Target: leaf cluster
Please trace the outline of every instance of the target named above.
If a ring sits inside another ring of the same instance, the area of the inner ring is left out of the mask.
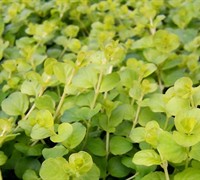
[[[167,0],[144,0],[140,1],[134,0],[125,1],[119,0],[47,0],[0,0],[0,179],[47,180],[89,180],[108,179],[165,180],[200,179],[200,109],[200,65],[199,61],[200,51],[200,37],[199,30],[200,0]]]

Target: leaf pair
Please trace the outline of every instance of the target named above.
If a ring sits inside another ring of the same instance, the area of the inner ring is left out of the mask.
[[[79,151],[81,152],[75,153],[70,155],[68,161],[62,157],[50,158],[49,158],[43,162],[40,171],[40,176],[45,180],[64,179],[69,179],[73,178],[74,179],[81,179],[85,180],[87,179],[92,180],[92,179],[96,180],[98,179],[100,174],[98,170],[94,164],[93,163],[91,156],[87,153],[83,151]],[[52,169],[51,170],[51,171],[48,170]]]

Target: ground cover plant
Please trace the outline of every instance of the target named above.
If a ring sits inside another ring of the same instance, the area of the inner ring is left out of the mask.
[[[0,0],[0,179],[47,180],[86,180],[111,179],[162,180],[193,180],[200,179],[200,67],[199,61],[200,49],[200,0],[112,0]]]

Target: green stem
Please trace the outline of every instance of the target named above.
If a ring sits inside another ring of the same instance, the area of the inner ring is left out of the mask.
[[[66,50],[66,48],[64,48],[60,54],[58,58],[58,60],[62,60],[61,59],[63,56]]]
[[[132,129],[134,129],[137,124],[139,116],[140,111],[141,109],[140,102],[141,102],[143,98],[143,94],[140,99],[137,101],[139,102],[137,108],[135,117],[133,123]]]
[[[67,81],[65,85],[64,90],[62,94],[61,98],[55,112],[54,116],[54,120],[57,118],[60,112],[62,106],[64,102],[64,100],[66,96],[67,92],[66,94],[67,89],[70,84],[75,73],[75,69],[74,68],[71,74],[71,75]]]
[[[194,108],[195,106],[194,100],[192,94],[190,97],[190,102],[192,107]]]
[[[110,133],[108,132],[106,132],[106,162],[107,162],[109,154],[109,147]]]
[[[96,103],[99,93],[99,91],[101,83],[103,76],[103,72],[101,72],[99,76],[97,84],[95,88],[94,89],[95,92],[94,97],[92,103],[90,107],[92,110],[95,108]],[[83,150],[87,142],[89,135],[90,127],[91,119],[89,119],[87,123],[87,128],[85,138],[81,149]]]
[[[164,130],[166,130],[169,122],[169,118],[167,114],[166,116],[165,125],[164,126]]]
[[[97,97],[98,99],[99,91],[100,87],[103,76],[103,72],[101,70],[101,73],[100,73],[96,87],[97,88],[94,88],[95,93],[93,101],[91,105],[91,109],[94,109],[96,103]]]
[[[150,24],[150,31],[152,35],[154,35],[156,31],[156,28],[154,27],[153,20],[152,18],[149,18]]]
[[[1,168],[0,171],[0,180],[3,180],[2,175]]]
[[[190,147],[186,147],[187,158],[185,164],[185,169],[187,169],[190,161],[189,155],[190,149]]]
[[[87,142],[89,137],[90,125],[91,119],[89,119],[87,123],[86,121],[86,127],[87,125],[85,137],[83,143],[81,147],[81,150],[84,150],[84,148]]]
[[[132,176],[126,179],[127,180],[131,180],[135,178],[139,173],[138,171],[137,173],[136,173]]]
[[[109,147],[110,133],[108,132],[106,132],[106,165],[105,164],[107,170],[107,168],[108,164],[107,161],[108,163],[109,150],[110,152]],[[103,178],[103,180],[106,180],[107,175]],[[106,175],[107,173],[107,172],[106,170]]]
[[[135,101],[132,97],[131,101],[131,105],[132,107]]]
[[[28,56],[27,54],[27,59],[30,60],[31,65],[34,71],[35,71],[36,68],[34,63],[33,60],[33,54],[40,45],[41,44],[43,43],[39,42],[41,41],[37,42],[38,43],[34,46],[33,47],[31,52],[29,52]]]
[[[113,67],[111,64],[108,70],[108,74],[112,73]],[[108,94],[108,91],[104,92],[104,99],[106,99]]]
[[[168,170],[168,162],[167,161],[165,162],[161,165],[163,169],[165,174],[165,178],[166,180],[170,180]]]
[[[156,71],[156,72],[158,80],[159,87],[161,94],[163,91],[164,87],[162,83],[162,79],[161,81],[159,70]]]
[[[35,108],[35,102],[31,107],[28,112],[24,117],[23,120],[26,120],[31,113]],[[42,96],[42,95],[46,89],[46,87],[43,87],[38,95],[38,97]]]
[[[140,105],[139,104],[136,111],[136,115],[133,123],[133,127],[131,128],[135,128],[136,125],[138,120],[140,111],[141,109]]]

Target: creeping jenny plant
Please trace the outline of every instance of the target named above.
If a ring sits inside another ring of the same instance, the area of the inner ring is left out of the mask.
[[[47,180],[95,180],[102,179],[171,180],[192,180],[200,179],[200,67],[199,61],[200,51],[200,36],[199,32],[200,12],[200,0],[194,0],[101,0],[0,0],[0,7],[0,153],[0,179]]]

